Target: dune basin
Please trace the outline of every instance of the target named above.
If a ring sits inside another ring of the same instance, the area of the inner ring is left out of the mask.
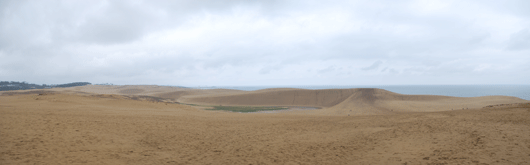
[[[206,90],[158,86],[131,86],[90,85],[78,87],[0,92],[0,164],[409,164],[530,164],[530,101],[510,96],[460,97],[424,95],[404,95],[380,89],[368,88],[311,90],[286,88],[249,91],[222,89],[210,89]],[[246,111],[240,114],[230,110]]]

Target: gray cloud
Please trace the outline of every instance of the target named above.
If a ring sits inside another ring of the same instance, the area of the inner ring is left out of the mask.
[[[523,29],[520,31],[515,33],[510,36],[509,44],[507,48],[507,49],[512,50],[519,50],[530,49],[530,32],[529,28],[525,28],[527,29]]]
[[[42,83],[63,83],[73,81],[108,82],[118,84],[166,84],[195,86],[200,85],[253,85],[244,83],[266,82],[270,85],[317,83],[336,83],[330,85],[343,85],[386,83],[413,84],[417,83],[478,84],[494,84],[501,82],[490,77],[487,72],[512,81],[508,83],[518,84],[530,82],[530,78],[518,75],[530,75],[528,68],[530,42],[528,1],[520,0],[502,2],[494,1],[335,1],[252,1],[240,0],[204,1],[10,1],[0,1],[0,78],[8,80]],[[385,67],[379,72],[365,72],[372,70],[380,70],[383,62]]]
[[[390,69],[389,72],[393,74],[399,74],[399,72],[398,71],[394,69]]]
[[[324,69],[318,70],[318,73],[321,74],[327,73],[330,72],[334,71],[337,69],[333,66],[330,66]]]
[[[362,68],[360,69],[365,71],[377,69],[383,62],[379,60],[375,62],[371,65],[367,67]]]
[[[71,32],[65,33],[59,28],[53,29],[55,33],[68,39],[81,42],[103,44],[121,43],[136,40],[143,36],[148,27],[152,24],[156,24],[156,18],[154,14],[144,11],[141,5],[128,4],[121,1],[107,1],[108,4],[104,5],[103,9],[96,10],[96,13],[80,20],[77,20],[75,25],[71,22],[70,26],[74,26]]]

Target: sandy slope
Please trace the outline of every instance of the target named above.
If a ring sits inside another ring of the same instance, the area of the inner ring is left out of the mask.
[[[514,97],[503,96],[469,97],[470,98],[425,95],[406,95],[395,93],[381,89],[366,88],[348,89],[336,89],[314,90],[283,88],[267,89],[255,91],[246,91],[223,89],[211,89],[207,90],[162,86],[134,85],[118,86],[91,85],[82,87],[66,88],[57,88],[50,90],[66,93],[86,93],[109,94],[136,96],[141,95],[159,97],[170,101],[194,104],[217,105],[240,105],[263,106],[307,106],[324,108],[323,110],[313,111],[317,114],[344,115],[362,115],[383,114],[401,112],[425,112],[444,111],[462,109],[471,109],[480,108],[488,105],[529,102],[529,101]]]
[[[382,90],[364,89],[314,91],[310,90],[277,89],[248,92],[226,90],[210,91],[193,91],[179,96],[180,99],[204,99],[228,97],[232,104],[239,104],[236,98],[255,96],[269,99],[268,102],[253,102],[263,104],[276,104],[273,96],[281,97],[277,92],[287,95],[302,94],[309,97],[293,102],[297,104],[321,106],[325,108],[301,113],[246,114],[200,110],[186,105],[172,104],[150,100],[131,100],[135,97],[118,95],[123,88],[114,89],[107,87],[112,95],[92,94],[84,87],[37,91],[18,91],[26,94],[5,93],[0,95],[0,164],[530,164],[530,103],[505,104],[516,101],[529,102],[510,97],[489,97],[469,98],[465,101],[453,97],[401,95]],[[130,95],[161,95],[190,89],[167,89],[172,91],[157,91],[159,87],[146,87],[141,91],[136,87],[124,87]],[[342,112],[351,113],[348,109],[355,108],[376,115],[345,116]],[[439,109],[465,106],[470,106],[468,110],[439,111]],[[479,107],[485,104],[502,102],[502,105]],[[106,92],[100,87],[91,87],[93,91]],[[290,102],[278,102],[286,105]]]
[[[293,89],[285,89],[267,90],[212,96],[195,96],[181,97],[180,101],[190,103],[199,104],[222,105],[255,105],[278,106],[311,106],[325,108],[321,110],[312,111],[318,114],[341,115],[363,115],[384,114],[402,112],[425,112],[444,111],[462,109],[474,109],[483,107],[489,105],[508,103],[520,103],[529,101],[514,97],[502,96],[473,97],[467,98],[442,96],[422,95],[404,95],[391,92],[381,89],[366,88],[362,89],[337,89],[315,90]]]
[[[130,100],[125,97],[116,95],[97,95],[49,94],[45,95],[26,94],[0,97],[0,164],[210,164],[400,164],[530,164],[530,104],[487,107],[486,109],[420,113],[403,113],[391,115],[355,116],[323,116],[291,114],[247,114],[201,111],[189,106],[156,102]]]
[[[343,101],[358,90],[354,89],[340,89],[318,90],[292,89],[277,89],[275,90],[262,90],[235,94],[212,96],[191,96],[181,99],[182,102],[201,104],[211,104],[216,105],[220,104],[227,105],[270,105],[293,106],[305,106],[328,107],[333,106]]]

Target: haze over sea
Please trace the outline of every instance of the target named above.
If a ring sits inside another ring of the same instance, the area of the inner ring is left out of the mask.
[[[368,85],[359,85],[355,86],[222,86],[200,87],[195,87],[201,89],[216,89],[220,88],[225,89],[232,89],[250,91],[271,88],[290,88],[313,89],[336,89],[359,88],[378,88],[383,89],[397,93],[403,94],[426,95],[440,95],[462,97],[467,97],[490,96],[497,95],[512,96],[527,100],[530,100],[530,85],[376,85],[372,86]]]

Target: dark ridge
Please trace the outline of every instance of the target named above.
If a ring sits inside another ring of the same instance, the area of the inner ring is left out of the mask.
[[[88,82],[76,82],[64,84],[54,84],[50,85],[44,84],[40,85],[36,84],[30,84],[24,81],[23,82],[9,81],[0,81],[0,91],[22,90],[33,89],[40,89],[59,88],[72,87],[79,86],[83,86],[92,84]]]

